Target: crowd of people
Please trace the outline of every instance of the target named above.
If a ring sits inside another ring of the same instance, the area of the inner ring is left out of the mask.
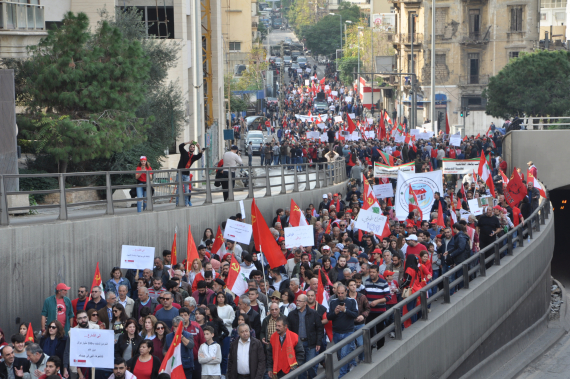
[[[353,92],[334,78],[327,80],[328,90],[338,93],[330,103],[331,112],[342,113],[343,121],[324,116],[314,122],[294,116],[314,110],[310,89],[301,89],[303,82],[293,76],[286,90],[287,96],[283,111],[270,117],[280,123],[275,141],[266,155],[268,163],[297,164],[344,159],[349,180],[344,193],[328,193],[306,205],[302,216],[314,229],[314,246],[285,247],[284,229],[290,226],[291,208],[278,208],[268,226],[287,263],[272,268],[251,243],[247,245],[225,240],[225,254],[221,257],[213,248],[217,224],[205,230],[197,248],[200,259],[172,264],[170,249],[154,259],[154,267],[139,271],[113,268],[102,286],[71,288],[63,283],[57,285],[53,294],[45,300],[41,313],[40,332],[27,339],[27,323],[22,324],[18,333],[8,337],[0,331],[3,361],[0,365],[0,379],[92,379],[92,370],[74,366],[70,359],[70,328],[114,330],[114,370],[96,368],[97,379],[168,379],[159,369],[179,324],[183,324],[181,358],[186,378],[256,379],[282,377],[382,315],[409,294],[416,292],[438,277],[479,251],[525,219],[537,208],[540,195],[529,179],[528,193],[519,206],[510,206],[505,199],[503,176],[507,171],[506,162],[501,159],[501,133],[467,138],[458,146],[452,146],[444,134],[409,142],[397,142],[389,129],[385,137],[346,141],[341,132],[348,113],[355,113],[355,121],[374,131],[379,120],[366,121],[360,104],[345,101]],[[428,220],[422,219],[416,209],[405,219],[398,219],[393,208],[394,198],[377,199],[381,211],[388,219],[390,233],[382,236],[356,229],[355,222],[369,194],[364,192],[364,185],[395,183],[394,179],[374,177],[374,162],[385,163],[387,155],[394,164],[414,162],[417,173],[441,169],[443,158],[472,158],[487,154],[494,178],[495,190],[492,194],[487,185],[472,175],[443,175],[446,193],[437,193]],[[242,267],[250,269],[246,293],[235,294],[227,287],[232,257]],[[483,215],[461,219],[459,209],[469,211],[468,200],[491,195],[495,202],[486,208]],[[200,146],[190,141],[179,146],[181,154],[179,168],[189,168],[201,155]],[[220,170],[242,162],[236,145],[219,164]],[[360,337],[337,352],[339,361],[364,342]],[[320,130],[325,125],[326,141],[312,141],[305,139],[307,132]],[[343,377],[364,358],[362,354],[341,368],[339,377]],[[302,374],[301,378],[315,378],[318,368],[317,364]],[[378,324],[371,334],[379,333],[394,321],[390,319]],[[529,172],[536,178],[538,169],[529,161]],[[236,221],[245,222],[241,214],[227,216]],[[140,170],[151,169],[142,156]],[[416,313],[404,326],[409,327],[419,317]],[[374,347],[381,350],[385,342],[382,338]],[[192,180],[187,171],[183,172],[183,181]],[[136,180],[147,181],[144,172]],[[409,304],[404,314],[417,305]],[[69,290],[77,291],[77,296],[70,296]]]

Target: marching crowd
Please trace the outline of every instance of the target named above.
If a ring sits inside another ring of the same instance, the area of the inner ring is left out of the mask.
[[[303,88],[300,78],[293,78],[286,89],[285,109],[269,116],[280,123],[276,139],[265,154],[267,163],[317,163],[344,158],[349,179],[345,193],[328,193],[306,206],[301,215],[314,229],[314,246],[303,246],[287,249],[283,230],[291,225],[292,208],[278,208],[268,226],[287,263],[272,268],[252,244],[246,245],[225,239],[223,249],[214,249],[218,225],[206,229],[197,247],[199,259],[172,264],[172,252],[166,249],[154,260],[154,267],[139,271],[113,268],[102,286],[81,286],[72,289],[64,283],[57,284],[54,294],[46,299],[41,310],[41,332],[28,334],[27,323],[22,323],[17,334],[6,337],[0,329],[1,356],[0,379],[92,379],[92,370],[75,366],[70,359],[69,328],[114,330],[114,370],[96,368],[96,379],[167,379],[168,375],[159,372],[161,364],[173,341],[176,328],[183,323],[181,358],[186,379],[201,378],[256,379],[282,377],[383,314],[401,300],[420,289],[495,240],[529,216],[538,206],[540,194],[530,179],[537,177],[537,168],[529,161],[527,194],[516,207],[505,200],[507,164],[501,158],[501,136],[499,132],[464,139],[460,146],[452,146],[442,134],[431,138],[396,142],[392,132],[376,128],[390,117],[367,121],[360,104],[347,101],[352,91],[333,78],[326,82],[331,114],[343,114],[341,122],[325,115],[317,115],[314,120],[296,117],[314,111],[313,88]],[[423,219],[416,208],[404,219],[398,219],[393,208],[394,198],[375,199],[371,191],[372,184],[395,183],[395,179],[374,177],[374,162],[390,165],[413,162],[416,173],[441,169],[443,158],[477,158],[486,154],[492,172],[494,188],[474,175],[444,175],[445,193],[437,193],[428,220]],[[355,220],[372,198],[389,221],[389,232],[380,235],[356,229]],[[227,286],[233,259],[249,272],[246,292],[238,296]],[[342,132],[350,112],[362,132],[379,130],[376,137],[349,141]],[[193,142],[180,144],[181,160],[178,168],[188,168],[201,157],[200,147]],[[468,200],[491,195],[493,200],[482,215],[461,218],[460,210],[469,211]],[[221,168],[242,162],[236,147],[225,155]],[[337,352],[339,361],[363,342],[361,337]],[[321,130],[324,125],[326,139],[312,141],[305,138],[308,132]],[[339,377],[344,376],[363,359],[363,354],[342,367]],[[316,365],[299,377],[315,378],[318,369]],[[377,324],[373,335],[380,332],[394,320]],[[140,170],[145,170],[147,158],[141,157]],[[415,315],[404,324],[408,328],[419,315]],[[146,174],[137,174],[137,181],[146,181]],[[242,214],[228,218],[243,222]],[[382,338],[375,346],[379,350],[385,344]],[[417,305],[409,304],[405,314]]]

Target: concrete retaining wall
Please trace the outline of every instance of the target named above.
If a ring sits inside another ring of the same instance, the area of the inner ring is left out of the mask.
[[[540,233],[535,232],[533,240],[523,248],[516,248],[514,257],[507,257],[502,260],[500,268],[495,266],[488,270],[486,278],[478,278],[471,283],[471,288],[467,290],[463,289],[451,297],[451,304],[442,304],[440,299],[430,312],[428,321],[419,321],[403,331],[403,341],[392,341],[377,353],[373,350],[373,363],[369,365],[361,364],[346,377],[349,378],[375,379],[380,378],[455,378],[459,377],[541,318],[549,308],[550,292],[550,263],[554,246],[554,218],[552,214]]]
[[[566,173],[568,169],[567,164],[570,154],[568,147],[568,141],[570,138],[570,130],[549,130],[547,131],[517,131],[509,132],[505,137],[503,145],[503,158],[507,161],[508,167],[508,177],[512,173],[513,167],[520,168],[526,180],[527,162],[532,161],[537,167],[540,181],[547,184],[550,190],[570,185],[570,181]]]
[[[75,299],[78,285],[90,286],[97,261],[99,262],[103,280],[109,280],[111,268],[119,263],[122,245],[155,246],[157,256],[165,249],[170,249],[175,227],[178,226],[178,248],[180,261],[186,257],[187,227],[191,225],[194,240],[199,244],[204,230],[209,227],[215,230],[219,224],[240,211],[239,201],[159,212],[145,212],[131,215],[107,216],[75,221],[60,221],[40,225],[0,227],[0,276],[3,280],[0,298],[0,322],[5,334],[9,336],[17,331],[17,317],[22,322],[32,322],[35,330],[39,329],[42,304],[45,298],[53,295],[56,283],[63,282],[72,287],[68,296]],[[275,209],[289,207],[292,198],[303,210],[311,203],[317,207],[322,200],[322,194],[332,192],[346,192],[346,184],[340,184],[335,186],[314,190],[255,199],[267,223],[272,221]],[[243,200],[248,222],[250,222],[252,200]]]

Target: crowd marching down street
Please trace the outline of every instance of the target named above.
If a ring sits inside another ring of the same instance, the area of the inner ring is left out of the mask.
[[[301,171],[300,163],[320,164],[343,159],[349,179],[343,193],[329,193],[314,199],[312,204],[297,204],[292,200],[289,208],[280,208],[264,218],[253,200],[250,242],[223,239],[223,231],[232,224],[245,222],[244,214],[228,214],[228,221],[206,228],[199,242],[190,235],[185,256],[177,247],[175,234],[172,246],[158,246],[153,266],[138,270],[121,268],[118,261],[109,274],[98,271],[77,289],[60,282],[42,306],[40,330],[33,334],[31,320],[24,320],[18,334],[1,338],[3,361],[0,365],[0,379],[49,379],[62,378],[97,379],[137,379],[198,378],[258,379],[282,377],[348,336],[491,243],[532,214],[544,192],[537,178],[537,167],[528,161],[528,169],[510,168],[501,158],[503,129],[492,125],[484,135],[460,137],[450,134],[449,127],[436,134],[427,130],[410,128],[405,118],[401,124],[384,110],[371,117],[352,88],[340,82],[330,66],[325,77],[316,79],[316,68],[311,74],[293,75],[285,88],[284,108],[270,107],[267,114],[272,138],[261,150],[262,165],[284,164]],[[75,357],[72,329],[110,330],[114,335],[114,368],[84,367]],[[180,145],[181,157],[178,168],[189,168],[199,157],[201,149],[191,142]],[[219,172],[244,162],[237,146],[232,146],[219,165]],[[311,242],[296,246],[289,237],[296,230],[310,230]],[[361,338],[337,352],[339,361],[363,342]],[[344,376],[363,359],[361,355],[341,368],[339,378]],[[319,367],[314,367],[299,377],[315,378]],[[315,105],[321,97],[329,108],[321,112]],[[388,324],[381,322],[372,334],[380,333]],[[146,157],[141,157],[140,171],[146,170]],[[246,145],[242,156],[254,154]],[[236,121],[237,135],[245,126]],[[147,181],[144,172],[136,178],[141,182]],[[417,315],[406,322],[406,328],[416,321]],[[383,348],[385,340],[378,341],[376,349]],[[403,314],[417,306],[409,303]]]

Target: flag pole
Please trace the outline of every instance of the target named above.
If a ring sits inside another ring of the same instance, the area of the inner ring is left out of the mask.
[[[269,290],[268,285],[266,278],[264,264],[263,259],[263,255],[261,247],[261,244],[260,247],[259,252],[260,250],[262,260],[261,261],[262,270],[264,283],[265,283],[266,293],[269,294]],[[268,297],[267,304],[267,314],[269,311],[270,299]]]

